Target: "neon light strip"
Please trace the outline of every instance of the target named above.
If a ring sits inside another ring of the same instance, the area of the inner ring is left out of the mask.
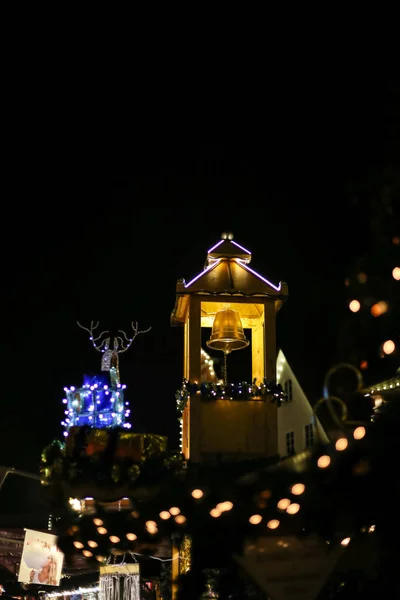
[[[223,243],[225,241],[227,241],[223,239],[218,242],[218,243],[208,250],[208,253],[210,253]]]
[[[247,250],[247,249],[233,241],[232,239],[231,242],[233,244],[246,253],[251,255],[251,252]]]
[[[245,264],[244,261],[240,260],[241,259],[236,259],[238,263],[239,263],[248,271],[257,277],[264,282],[277,291],[281,291],[281,283],[279,283],[279,286],[276,286],[272,283],[263,277]]]
[[[252,255],[250,254],[252,253],[242,246],[238,244],[234,241],[232,240],[228,240],[222,239],[222,240],[218,242],[218,243],[208,250],[208,254],[212,252],[224,242],[227,241],[229,241],[241,250],[245,252],[246,253]]]
[[[193,283],[213,268],[219,263],[221,259],[218,259],[215,261],[205,269],[197,275],[197,276],[184,286],[186,288],[193,284]]]

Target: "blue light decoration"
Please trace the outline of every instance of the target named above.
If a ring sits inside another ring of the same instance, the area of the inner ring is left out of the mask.
[[[128,350],[137,335],[148,332],[151,328],[140,332],[137,324],[132,323],[133,335],[129,339],[125,332],[119,330],[120,335],[112,339],[108,331],[102,332],[94,338],[94,331],[99,324],[92,321],[89,329],[77,323],[80,327],[90,333],[90,339],[95,349],[103,354],[101,364],[101,373],[93,376],[84,375],[83,386],[77,389],[73,386],[64,388],[65,396],[62,401],[65,406],[64,417],[60,424],[64,427],[63,435],[67,437],[71,427],[80,427],[87,426],[102,429],[115,427],[130,429],[132,425],[126,421],[130,414],[129,402],[125,401],[124,392],[127,386],[120,383],[119,366],[119,354]]]
[[[88,426],[96,428],[109,428],[118,427],[131,428],[131,424],[126,422],[126,418],[130,416],[129,402],[125,402],[124,393],[126,386],[113,382],[106,372],[98,375],[90,376],[85,375],[82,387],[76,389],[74,386],[64,389],[67,397],[62,400],[66,406],[64,419],[61,424],[64,426],[64,436],[68,436],[68,430],[73,426]]]

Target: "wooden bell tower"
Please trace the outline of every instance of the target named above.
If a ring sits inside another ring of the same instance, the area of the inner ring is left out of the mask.
[[[233,233],[223,233],[220,241],[208,251],[204,270],[187,284],[183,278],[177,281],[175,306],[171,315],[171,326],[184,326],[184,354],[183,377],[190,382],[201,384],[202,344],[202,328],[211,328],[213,332],[208,346],[223,351],[225,359],[232,350],[239,350],[247,346],[244,329],[251,329],[251,381],[276,380],[276,315],[288,295],[287,285],[281,281],[277,286],[250,268],[251,253],[233,240]],[[267,401],[265,397],[253,398],[246,400],[230,399],[228,394],[224,399],[205,401],[199,392],[191,395],[182,414],[181,450],[185,457],[193,462],[218,459],[237,460],[262,456],[274,456],[278,454],[277,439],[277,404]]]

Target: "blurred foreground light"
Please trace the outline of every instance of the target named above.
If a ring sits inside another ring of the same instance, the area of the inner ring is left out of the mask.
[[[294,484],[291,489],[291,493],[295,495],[300,495],[304,492],[305,488],[305,485],[302,483],[296,483],[298,484]]]
[[[383,344],[382,348],[383,352],[388,355],[393,353],[395,349],[395,344],[392,340],[388,340]]]
[[[346,438],[341,438],[336,441],[335,447],[337,451],[341,451],[345,450],[348,446],[348,442]]]
[[[365,435],[366,434],[366,430],[365,427],[361,426],[359,426],[354,430],[353,435],[354,439],[358,440],[362,439]]]
[[[355,313],[359,311],[361,306],[359,301],[357,300],[352,300],[349,304],[349,309],[353,312]]]
[[[347,546],[350,542],[350,537],[346,537],[348,538],[344,538],[341,542],[342,547],[343,546]]]
[[[371,308],[371,312],[372,316],[377,317],[387,312],[388,308],[388,304],[384,301],[378,301],[380,302],[374,304]]]
[[[191,494],[193,498],[198,499],[202,498],[204,494],[204,492],[200,489],[194,489]]]
[[[271,529],[275,529],[279,527],[280,523],[279,520],[275,519],[271,519],[267,524],[267,527]]]
[[[327,455],[323,455],[318,459],[317,463],[319,468],[325,468],[329,466],[331,462],[331,460],[329,456]]]
[[[262,519],[261,515],[255,514],[256,515],[252,515],[249,519],[249,522],[254,525],[259,524],[262,520]]]

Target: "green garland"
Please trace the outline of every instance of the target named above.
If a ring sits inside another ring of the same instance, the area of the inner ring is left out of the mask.
[[[265,378],[260,385],[255,378],[251,384],[246,382],[222,384],[224,383],[204,382],[198,384],[185,379],[183,380],[182,387],[178,389],[175,396],[177,405],[177,409],[179,413],[183,412],[190,396],[193,394],[200,393],[202,399],[210,401],[217,400],[225,400],[244,401],[258,398],[262,398],[276,403],[280,406],[287,401],[287,396],[283,391],[282,386],[273,381],[269,381]]]

